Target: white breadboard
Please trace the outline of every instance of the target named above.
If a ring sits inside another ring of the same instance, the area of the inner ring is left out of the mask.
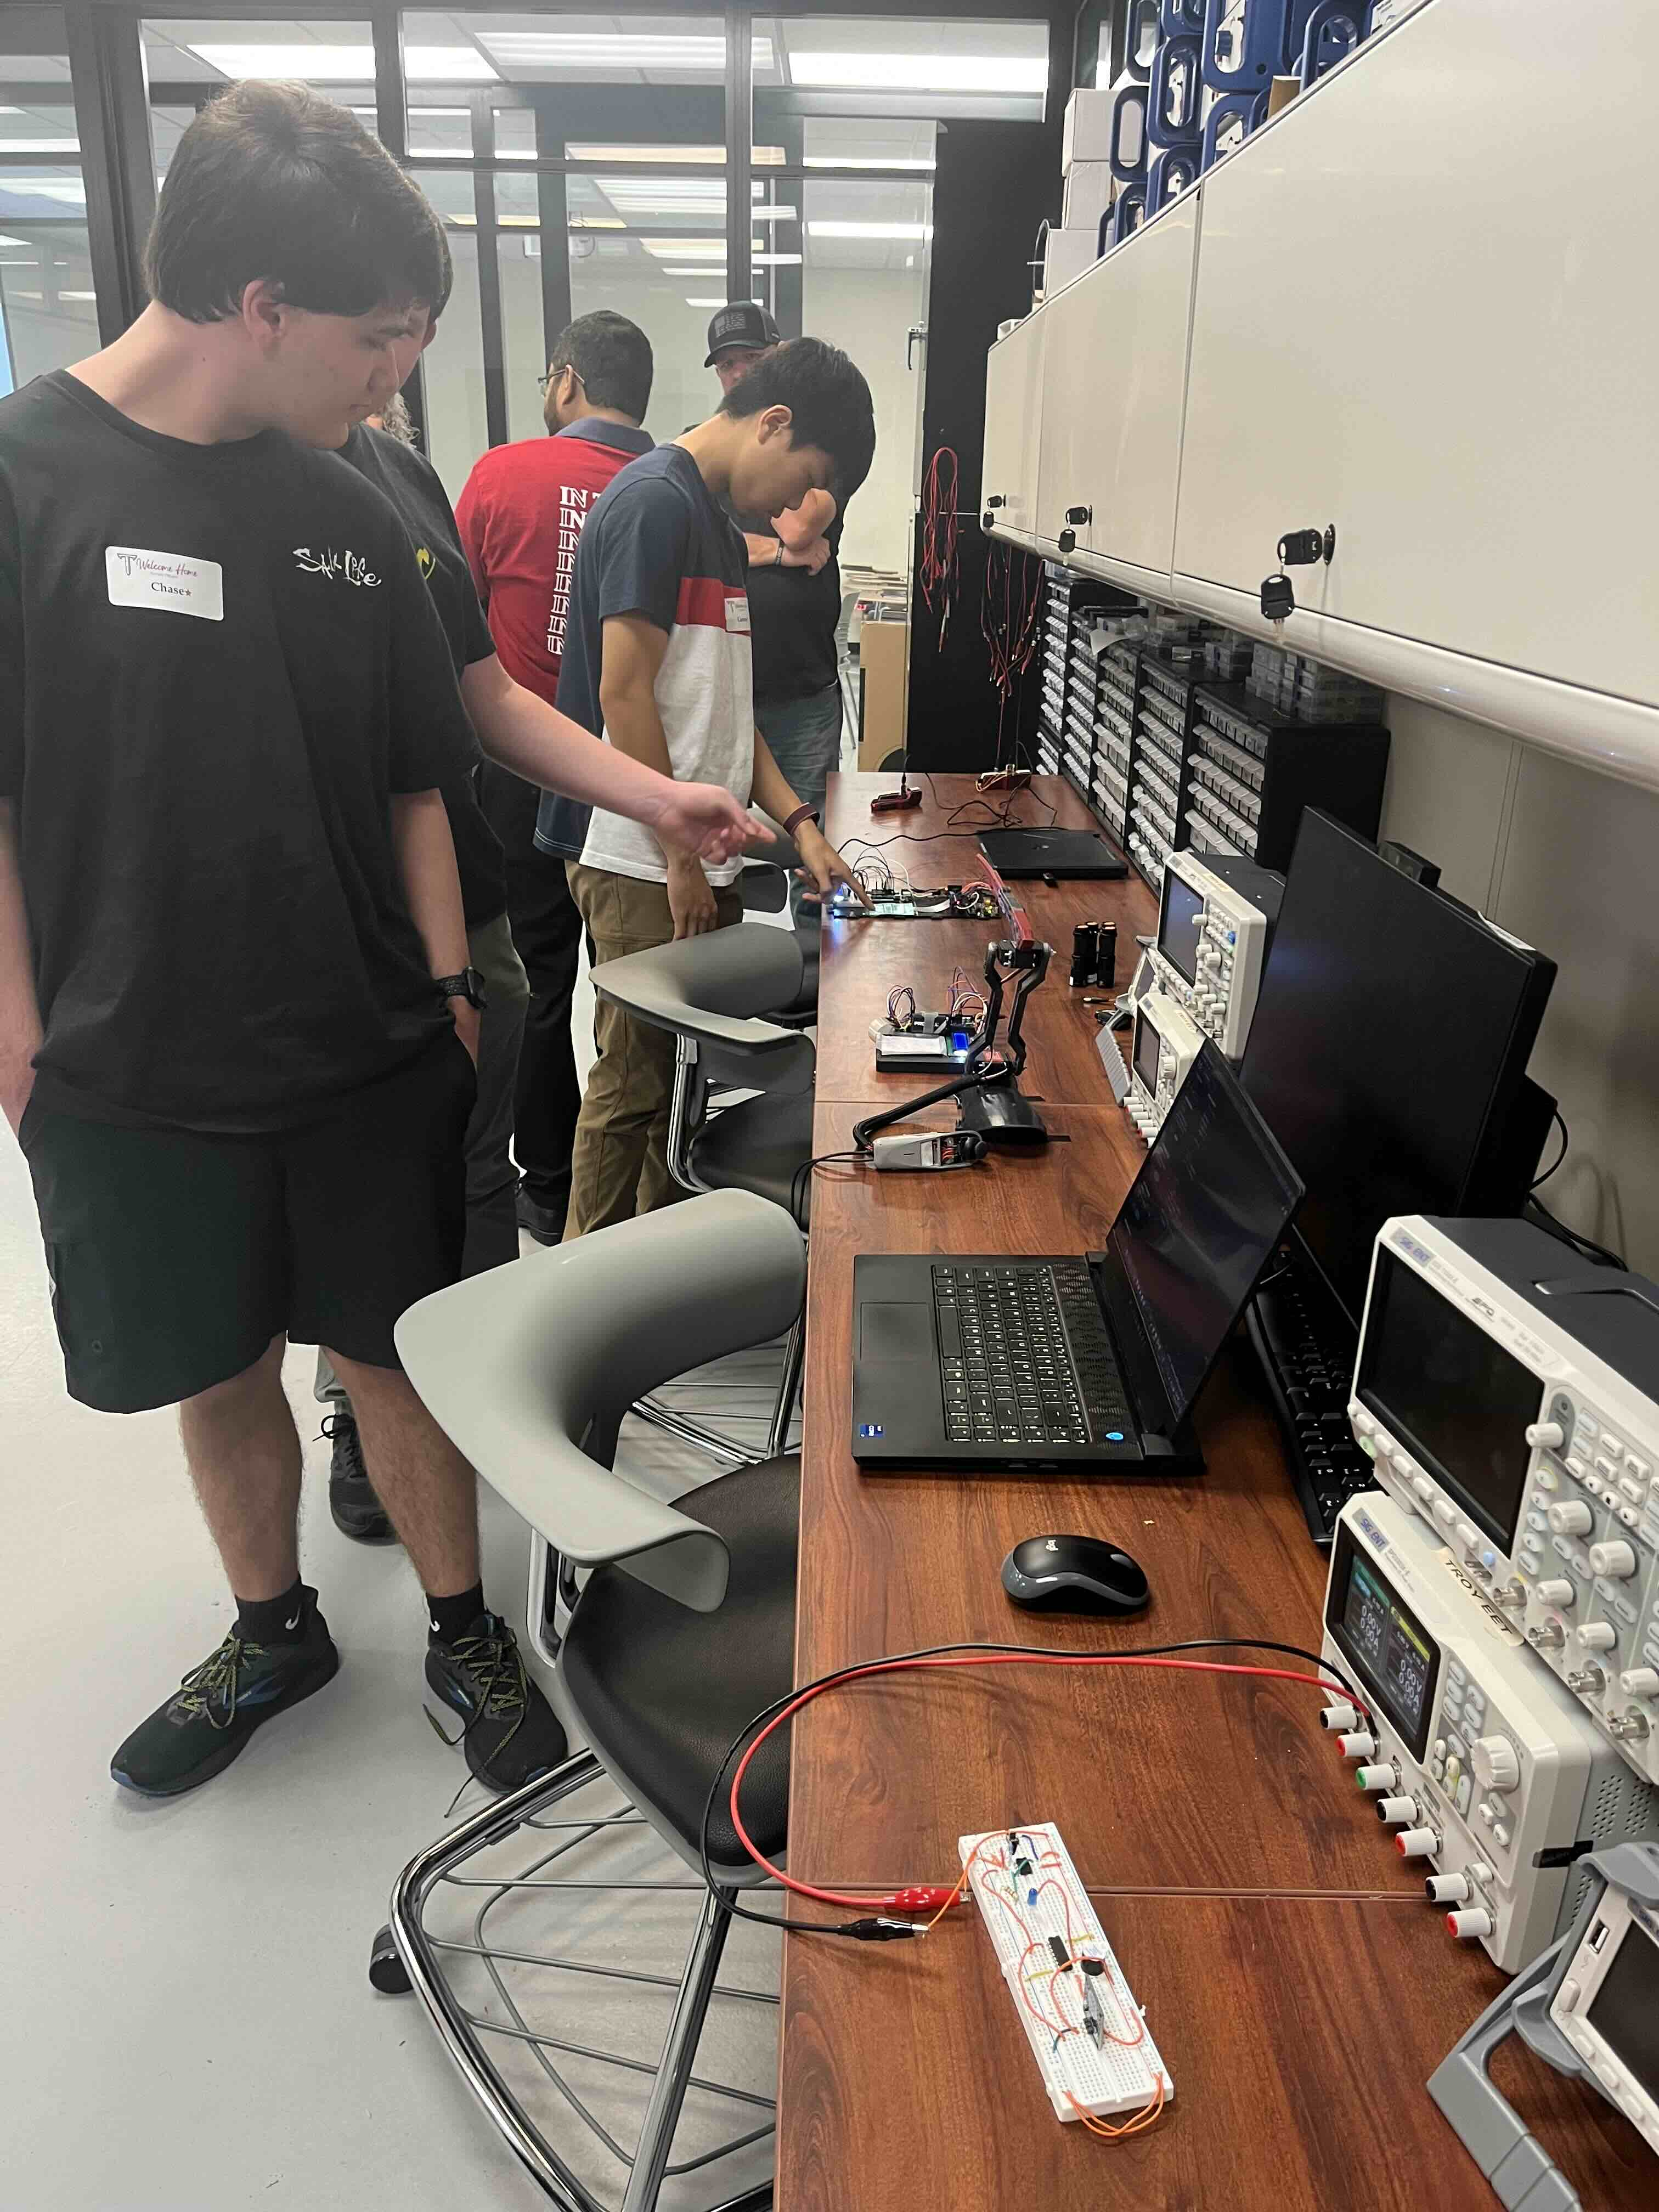
[[[1173,2100],[1173,2083],[1055,1826],[1047,1824],[962,1837],[958,1852],[969,1872],[969,1887],[983,1918],[1055,2113],[1061,2119],[1134,2114],[1153,2105],[1161,2081],[1164,2102]],[[1051,1942],[1059,1937],[1072,1964],[1062,1971]],[[1081,1965],[1097,1961],[1103,1971],[1085,1977]],[[1024,1862],[1031,1870],[1023,1876],[1015,1870]]]

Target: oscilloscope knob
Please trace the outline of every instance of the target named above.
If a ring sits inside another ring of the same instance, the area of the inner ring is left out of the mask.
[[[1552,1532],[1558,1534],[1574,1534],[1584,1533],[1593,1525],[1594,1516],[1589,1505],[1581,1499],[1571,1498],[1550,1505],[1547,1510],[1547,1518]]]
[[[1621,1672],[1619,1679],[1621,1691],[1627,1695],[1652,1698],[1659,1695],[1659,1671],[1649,1665]]]
[[[1565,1431],[1559,1422],[1550,1420],[1528,1425],[1524,1431],[1524,1440],[1529,1447],[1553,1450],[1558,1450],[1565,1440]]]
[[[1471,1759],[1475,1778],[1482,1788],[1507,1792],[1516,1787],[1519,1778],[1519,1763],[1514,1747],[1507,1739],[1498,1736],[1487,1736],[1476,1739],[1471,1747]]]
[[[1592,1571],[1597,1576],[1617,1579],[1627,1578],[1635,1573],[1637,1564],[1636,1554],[1631,1546],[1620,1539],[1596,1544],[1589,1547],[1589,1558]]]
[[[1574,1604],[1576,1594],[1573,1584],[1565,1578],[1543,1581],[1536,1585],[1535,1594],[1542,1603],[1560,1607],[1570,1607]]]
[[[1618,1632],[1612,1624],[1603,1620],[1580,1624],[1575,1632],[1576,1639],[1580,1645],[1588,1650],[1605,1650],[1613,1648],[1618,1641]]]

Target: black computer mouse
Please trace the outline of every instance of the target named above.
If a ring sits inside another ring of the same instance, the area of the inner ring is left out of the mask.
[[[1027,1609],[1127,1615],[1140,1611],[1149,1604],[1150,1590],[1145,1571],[1129,1554],[1107,1541],[1077,1534],[1036,1535],[1018,1544],[1005,1559],[1000,1575],[1005,1589],[1016,1603]]]

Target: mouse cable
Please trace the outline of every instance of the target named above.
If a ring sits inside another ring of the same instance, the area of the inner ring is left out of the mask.
[[[1065,1653],[1038,1647],[984,1643],[949,1644],[836,1669],[780,1697],[753,1716],[728,1747],[710,1784],[699,1829],[699,1866],[707,1888],[734,1917],[793,1932],[836,1936],[864,1941],[890,1941],[926,1932],[924,1924],[888,1918],[837,1923],[800,1921],[755,1912],[735,1903],[719,1887],[710,1858],[709,1833],[718,1791],[733,1759],[743,1754],[730,1790],[730,1818],[744,1851],[767,1875],[793,1893],[834,1905],[873,1906],[881,1911],[940,1912],[960,1892],[938,1884],[905,1887],[877,1899],[841,1893],[795,1881],[764,1857],[744,1828],[737,1802],[746,1766],[766,1737],[801,1707],[845,1682],[912,1669],[1024,1663],[1065,1665],[1149,1665],[1179,1669],[1294,1681],[1323,1688],[1339,1687],[1365,1718],[1370,1707],[1339,1668],[1303,1647],[1263,1638],[1206,1638],[1110,1653]],[[1225,1649],[1270,1652],[1308,1662],[1319,1674],[1182,1659],[1180,1653]]]

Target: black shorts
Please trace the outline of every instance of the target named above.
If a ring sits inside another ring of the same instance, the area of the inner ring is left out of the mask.
[[[397,1367],[392,1326],[410,1304],[459,1279],[465,1226],[464,1135],[477,1087],[466,1048],[452,1034],[411,1066],[343,1098],[324,1116],[298,1129],[235,1137],[92,1122],[29,1103],[19,1134],[34,1186],[70,1395],[99,1411],[133,1412],[177,1403],[248,1369],[279,1333],[374,1366]]]

